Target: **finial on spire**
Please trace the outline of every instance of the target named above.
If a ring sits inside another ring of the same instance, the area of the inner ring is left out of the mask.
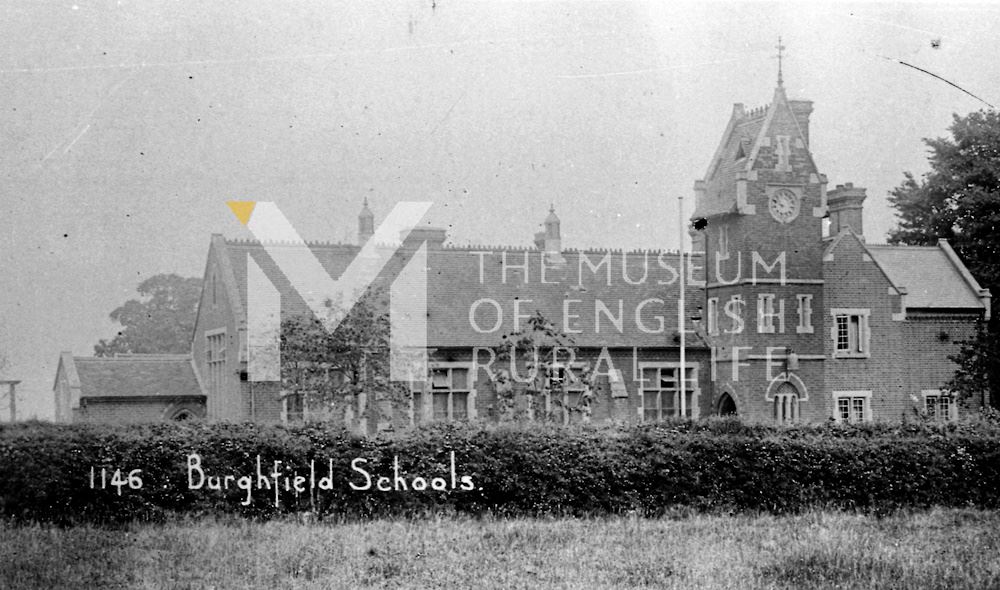
[[[554,213],[554,203],[550,202],[550,213]]]
[[[775,47],[777,50],[778,68],[778,72],[777,87],[783,87],[782,62],[783,56],[783,52],[785,48],[781,41],[781,37],[779,35],[778,39],[778,43]]]

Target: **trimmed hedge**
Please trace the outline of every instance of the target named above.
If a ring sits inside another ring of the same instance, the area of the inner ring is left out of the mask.
[[[937,505],[1000,508],[1000,430],[990,425],[816,426],[782,429],[746,425],[730,420],[641,426],[593,427],[498,427],[442,425],[412,430],[390,437],[368,439],[318,425],[290,427],[243,424],[156,424],[129,426],[25,424],[0,427],[0,518],[68,523],[83,521],[107,523],[162,519],[175,514],[236,514],[257,519],[303,511],[348,518],[453,512],[507,515],[590,515],[629,512],[656,514],[681,506],[701,511],[751,511],[790,512],[816,507],[880,511]],[[393,478],[393,457],[399,457],[401,474],[412,488],[413,477],[441,478],[449,490],[361,491],[350,488],[366,481],[350,464],[356,457],[369,460],[361,467],[372,475]],[[277,506],[274,489],[252,489],[249,505],[236,477],[249,476],[257,486],[256,458],[259,454],[266,474],[277,460],[283,462]],[[188,488],[188,456],[197,452],[206,475],[232,475],[229,491]],[[100,487],[100,468],[104,467],[109,481],[115,470],[141,469],[142,489]],[[333,469],[332,488],[296,491],[282,479],[295,473],[307,479],[314,459],[317,483]],[[463,475],[471,477],[475,490],[451,489],[450,452],[456,456],[456,485]],[[90,485],[92,466],[96,487]]]

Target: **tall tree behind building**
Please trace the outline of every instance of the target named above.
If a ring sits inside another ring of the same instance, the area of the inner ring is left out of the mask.
[[[930,150],[929,161],[931,170],[919,180],[907,171],[903,183],[891,191],[889,201],[899,212],[899,228],[890,233],[889,242],[896,244],[929,245],[942,238],[948,240],[982,286],[988,288],[994,296],[991,320],[982,326],[976,338],[963,343],[960,353],[953,358],[961,367],[949,387],[962,396],[988,390],[995,406],[1000,400],[1000,324],[997,311],[1000,292],[1000,113],[993,111],[977,111],[963,117],[956,114],[949,129],[951,138],[924,139]]]
[[[111,312],[110,318],[122,326],[115,337],[110,340],[101,340],[94,346],[95,356],[108,356],[125,353],[190,353],[190,340],[194,327],[202,282],[200,278],[185,278],[175,274],[159,274],[145,280],[136,287],[141,299],[131,299]]]

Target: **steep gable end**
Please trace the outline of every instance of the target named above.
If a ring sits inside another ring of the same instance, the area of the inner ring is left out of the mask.
[[[832,238],[825,248],[823,256],[823,262],[833,262],[836,258],[836,252],[839,247],[843,249],[845,242],[856,248],[860,249],[864,260],[873,264],[892,287],[896,295],[906,295],[906,286],[900,283],[887,271],[885,267],[879,259],[872,255],[871,250],[859,236],[850,229],[845,229],[836,236]]]
[[[906,289],[906,308],[917,309],[953,309],[988,310],[988,303],[984,303],[984,295],[988,299],[988,291],[980,288],[946,242],[942,241],[938,246],[870,246],[869,250],[873,258],[878,261],[895,283]]]
[[[809,117],[812,111],[812,101],[788,100],[782,86],[775,90],[773,101],[768,106],[747,110],[740,103],[736,104],[721,140],[704,178],[695,184],[697,200],[695,217],[705,217],[741,211],[737,186],[740,181],[755,178],[758,171],[767,171],[767,180],[774,182],[814,183],[819,181],[818,170],[809,149]]]
[[[764,119],[757,132],[750,155],[744,168],[746,172],[765,169],[802,176],[818,173],[808,145],[808,118],[812,109],[810,101],[788,101],[783,88],[778,87]]]
[[[232,263],[228,245],[222,235],[213,233],[203,276],[202,289],[192,335],[192,341],[204,332],[204,322],[207,309],[217,303],[220,298],[224,298],[228,304],[238,322],[245,318],[244,303],[241,297],[237,280]]]
[[[766,108],[758,108],[747,111],[742,104],[736,103],[729,121],[703,180],[696,182],[696,190],[698,194],[696,216],[709,216],[734,211],[736,203],[736,193],[735,184],[739,172],[745,169],[748,155],[752,152],[755,139],[758,134],[766,114]]]

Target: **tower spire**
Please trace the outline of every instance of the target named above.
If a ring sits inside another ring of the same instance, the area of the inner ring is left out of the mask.
[[[778,38],[778,44],[774,47],[777,49],[778,71],[777,85],[779,88],[783,87],[782,62],[783,56],[783,52],[785,47],[782,43],[780,34]]]
[[[370,210],[367,195],[363,201],[363,206],[358,218],[358,245],[363,246],[374,234],[374,213]]]

